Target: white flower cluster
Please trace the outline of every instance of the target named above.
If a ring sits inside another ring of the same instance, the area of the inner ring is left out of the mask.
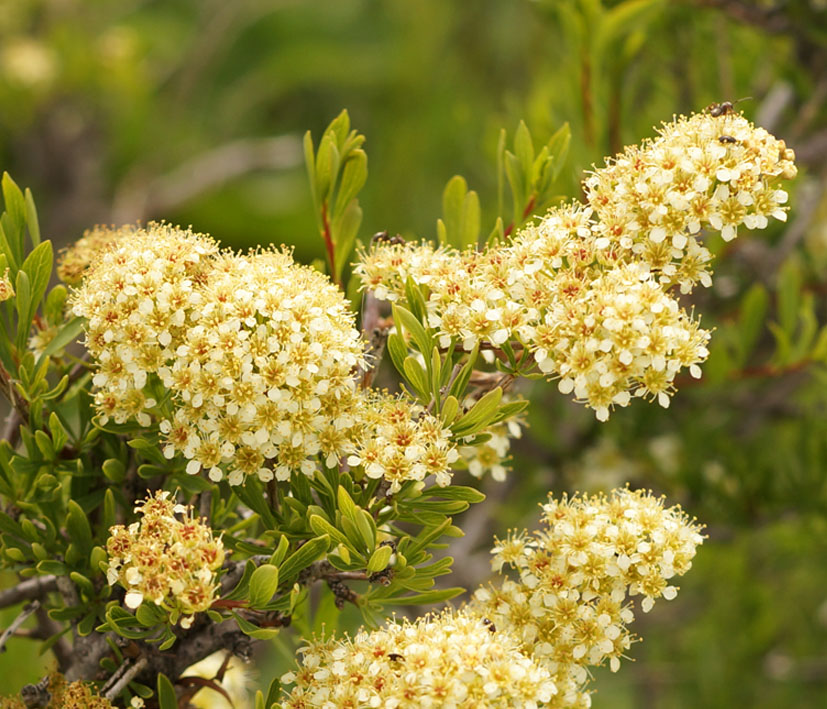
[[[227,473],[230,484],[239,484],[249,475],[286,480],[295,469],[312,475],[318,453],[334,460],[352,450],[348,430],[356,427],[354,368],[363,363],[363,346],[344,297],[320,272],[294,264],[289,253],[268,250],[243,256],[221,253],[212,239],[162,225],[152,225],[147,229],[134,230],[96,259],[73,298],[74,314],[87,317],[87,346],[97,363],[95,400],[103,422],[111,418],[120,424],[133,417],[144,427],[157,419],[166,440],[165,456],[180,452],[189,460],[187,471],[193,475],[203,468],[215,482]]]
[[[523,651],[549,669],[559,691],[550,707],[585,707],[591,704],[585,686],[589,678],[588,666],[599,666],[608,660],[613,672],[620,668],[620,660],[633,642],[627,626],[635,618],[627,596],[641,595],[643,612],[649,612],[657,598],[674,599],[678,588],[669,581],[689,570],[697,546],[704,541],[699,528],[677,506],[665,509],[662,500],[642,491],[614,490],[609,497],[598,495],[551,500],[543,508],[543,529],[530,534],[525,532],[511,536],[494,547],[493,567],[501,574],[505,566],[517,572],[518,580],[506,580],[499,585],[481,588],[476,593],[470,607],[519,639]]]
[[[369,478],[383,478],[390,483],[388,491],[394,493],[399,491],[403,482],[411,480],[421,481],[430,475],[434,475],[436,484],[443,487],[449,485],[451,478],[451,465],[460,457],[451,439],[450,430],[444,428],[440,420],[407,400],[380,393],[368,393],[364,395],[360,417],[361,425],[355,441],[356,452],[346,460],[350,466],[362,466]]]
[[[373,707],[385,709],[477,709],[481,707],[533,709],[548,702],[557,691],[548,671],[519,651],[518,645],[510,635],[495,632],[477,616],[463,612],[445,612],[439,615],[425,617],[413,622],[391,623],[373,632],[362,631],[353,638],[329,639],[303,648],[301,666],[281,679],[286,683],[295,683],[293,690],[279,706],[283,709],[339,709],[343,707]]]
[[[524,707],[583,708],[591,706],[588,667],[608,663],[614,671],[633,640],[626,626],[635,618],[628,595],[643,595],[642,609],[648,612],[656,598],[674,599],[678,589],[669,580],[688,571],[697,546],[703,541],[699,528],[677,507],[664,509],[663,500],[641,491],[623,489],[606,496],[577,497],[552,500],[543,507],[543,530],[531,534],[524,532],[499,543],[494,550],[494,568],[501,573],[508,566],[519,578],[479,589],[470,603],[462,609],[399,624],[392,622],[373,632],[362,631],[354,638],[319,640],[306,647],[298,669],[282,678],[292,685],[281,709],[357,707],[405,708],[426,707]]]
[[[354,268],[364,287],[382,301],[403,299],[409,277],[425,292],[429,326],[437,330],[443,348],[457,343],[469,351],[476,343],[529,349],[541,371],[560,380],[559,388],[594,409],[598,418],[605,421],[613,405],[626,406],[633,396],[652,398],[667,407],[676,374],[686,367],[695,378],[701,375],[699,365],[708,355],[708,335],[668,290],[675,284],[685,293],[697,282],[710,285],[710,252],[697,241],[702,227],[720,230],[726,239],[734,236],[739,225],[762,229],[770,217],[784,219],[786,194],[775,183],[795,175],[791,152],[779,141],[739,116],[701,114],[666,125],[658,138],[626,153],[588,177],[585,187],[590,207],[575,204],[551,210],[540,223],[524,229],[507,245],[463,252],[421,244],[377,243]],[[721,143],[721,135],[736,141]]]

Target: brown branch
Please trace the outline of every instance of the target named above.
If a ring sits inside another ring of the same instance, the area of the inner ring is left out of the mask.
[[[45,576],[35,577],[19,583],[14,587],[0,591],[0,608],[8,607],[16,604],[22,601],[28,601],[41,598],[47,593],[57,590],[57,577],[51,575]]]
[[[121,666],[112,676],[102,690],[103,696],[110,701],[116,698],[127,686],[148,664],[147,658],[142,656],[137,659],[132,663],[124,662]]]
[[[23,607],[18,615],[0,636],[0,653],[4,652],[6,643],[8,640],[28,618],[31,615],[40,608],[40,603],[37,599]]]

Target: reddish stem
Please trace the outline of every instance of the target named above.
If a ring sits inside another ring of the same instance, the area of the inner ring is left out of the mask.
[[[532,194],[522,213],[522,220],[524,221],[530,214],[534,208],[536,199],[536,195]],[[506,228],[504,231],[504,236],[508,238],[511,234],[515,226],[513,220]]]
[[[323,236],[325,243],[331,274],[331,280],[338,285],[335,267],[335,249],[332,237],[331,230],[327,210],[327,202],[322,203],[321,215],[323,224]]]
[[[239,608],[246,607],[249,603],[248,601],[244,601],[224,599],[218,599],[214,601],[210,607],[211,609],[230,608]]]

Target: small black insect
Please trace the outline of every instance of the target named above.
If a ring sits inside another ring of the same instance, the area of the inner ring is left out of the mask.
[[[400,235],[390,236],[387,230],[386,230],[375,233],[371,240],[372,243],[381,242],[386,242],[392,244],[404,244],[405,242],[404,238]]]
[[[744,97],[734,101],[726,101],[709,105],[706,110],[714,117],[728,114],[734,112],[734,104],[751,99],[751,97]]]
[[[389,653],[388,655],[388,659],[395,662],[404,662],[405,659],[404,656],[398,653]]]
[[[723,102],[715,104],[711,104],[707,109],[710,114],[714,117],[716,117],[727,114],[733,111],[733,103],[728,101]]]
[[[495,624],[491,620],[487,618],[483,618],[481,622],[488,627],[489,631],[492,633],[496,632],[496,628]]]
[[[728,144],[732,144],[739,143],[737,139],[729,135],[721,135],[718,139],[721,143]]]

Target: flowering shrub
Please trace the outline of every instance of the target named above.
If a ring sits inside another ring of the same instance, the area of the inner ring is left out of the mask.
[[[221,690],[226,662],[208,679],[186,671],[219,650],[249,659],[254,646],[295,621],[306,642],[299,667],[256,697],[257,707],[589,707],[589,668],[607,663],[614,671],[631,648],[635,597],[643,611],[677,594],[672,579],[687,572],[702,537],[697,523],[649,493],[624,488],[607,496],[548,498],[540,531],[512,533],[493,548],[495,581],[478,589],[468,603],[407,622],[385,621],[395,606],[447,602],[465,589],[436,587],[435,578],[450,571],[452,558],[433,559],[444,539],[462,535],[453,518],[485,496],[455,480],[457,470],[504,480],[511,439],[518,437],[527,402],[511,391],[519,379],[547,377],[604,419],[637,396],[668,406],[681,371],[700,377],[710,335],[679,299],[697,284],[710,285],[710,254],[701,231],[733,238],[739,227],[760,228],[786,215],[780,181],[795,176],[791,150],[731,110],[715,110],[668,123],[657,137],[595,169],[584,183],[586,202],[554,206],[537,221],[496,225],[487,244],[479,243],[478,204],[456,179],[450,183],[437,246],[380,234],[359,249],[353,272],[363,293],[359,324],[342,287],[362,215],[357,196],[367,172],[363,141],[343,112],[317,144],[306,139],[308,168],[330,275],[296,263],[287,249],[222,250],[211,237],[159,223],[93,230],[62,254],[57,270],[64,283],[47,292],[53,263],[51,244],[40,239],[33,199],[5,176],[0,290],[13,304],[14,327],[0,338],[0,370],[14,410],[7,439],[0,447],[0,558],[22,581],[0,594],[0,607],[29,599],[16,624],[35,614],[64,675],[107,705],[141,706],[145,699],[164,709],[185,705],[198,691]],[[561,133],[535,157],[529,135],[520,134],[516,154],[507,153],[512,177],[532,188],[531,205],[548,203],[555,177],[551,164],[564,160],[566,135]],[[369,627],[343,639],[311,631],[332,622],[345,604],[355,604]],[[394,367],[395,394],[372,384],[385,358]],[[54,695],[45,681],[22,692],[44,706]]]

